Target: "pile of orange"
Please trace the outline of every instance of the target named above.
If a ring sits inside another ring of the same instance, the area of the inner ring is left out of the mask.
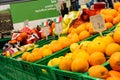
[[[52,43],[42,46],[44,47],[38,48],[38,51],[36,51],[33,49],[31,53],[29,52],[27,52],[23,53],[22,58],[22,59],[30,62],[34,62],[41,59],[54,53],[60,50],[61,50],[66,47],[73,43],[78,42],[79,42],[79,35],[78,34],[73,32],[74,33],[71,33],[67,36],[63,36],[58,39],[59,40],[54,40],[50,42]],[[36,56],[40,56],[38,55],[42,55],[38,58],[36,58]],[[29,55],[31,56],[27,59],[26,55],[27,56],[29,56]],[[42,51],[39,52],[39,48],[41,50],[42,48]]]
[[[80,45],[76,43],[71,44],[70,47],[71,52],[70,53],[66,53],[66,55],[61,57],[63,58],[58,62],[57,66],[58,64],[59,69],[72,71],[75,72],[81,72],[83,73],[88,71],[89,72],[89,76],[92,76],[98,78],[102,78],[108,80],[119,80],[120,78],[120,48],[120,44],[118,40],[117,41],[118,37],[116,40],[116,36],[120,35],[118,32],[119,31],[120,33],[120,29],[119,27],[117,28],[116,29],[114,33],[110,33],[106,35],[101,37],[101,36],[96,37],[93,41],[85,41],[80,43]],[[106,67],[102,66],[102,64],[103,64],[107,61],[106,57],[110,57],[110,59],[108,60],[110,63],[110,67],[113,69],[109,71]],[[52,66],[54,66],[53,64]]]

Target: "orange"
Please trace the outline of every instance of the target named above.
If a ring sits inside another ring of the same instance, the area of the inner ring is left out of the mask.
[[[94,66],[95,65],[100,65],[106,62],[106,59],[104,53],[100,52],[95,52],[91,54],[89,58],[89,61],[90,65]]]
[[[116,77],[109,77],[105,80],[120,80],[120,78]]]
[[[33,54],[29,54],[26,58],[26,61],[32,62],[36,61],[36,60]]]
[[[69,33],[67,37],[71,40],[72,43],[79,42],[79,37],[77,33],[70,33],[70,35]]]
[[[120,35],[119,37],[120,33],[120,28],[117,28],[113,34],[113,38],[116,43],[120,44]]]
[[[87,31],[85,30],[81,32],[80,31],[79,38],[81,40],[83,40],[89,37],[90,35],[91,34]]]
[[[62,44],[63,48],[64,48],[70,45],[71,43],[70,39],[64,36],[61,37],[57,40]]]
[[[85,28],[88,32],[89,30],[89,26],[93,26],[92,25],[89,21],[88,24],[87,22]]]
[[[82,58],[77,58],[74,60],[73,61],[71,65],[71,70],[74,72],[86,72],[88,70],[89,66],[88,61]]]
[[[104,66],[100,65],[96,65],[91,67],[90,67],[88,71],[89,72],[89,76],[95,77],[98,78],[104,78],[102,79],[106,78],[106,77],[108,73],[107,67],[106,69]]]
[[[83,41],[85,42],[81,42],[80,45],[80,49],[82,49],[86,51],[87,51],[87,49],[88,45],[92,42],[90,41]]]
[[[16,39],[16,40],[21,42],[23,39],[21,36],[18,36]]]
[[[106,28],[108,29],[114,26],[113,25],[111,22],[106,22],[105,25]]]
[[[21,32],[20,35],[23,39],[26,39],[28,34],[25,32]]]
[[[93,26],[92,28],[92,23],[90,27],[89,25],[89,31],[91,34],[95,33]]]
[[[120,52],[116,52],[112,54],[110,58],[110,65],[113,70],[120,71]]]
[[[85,51],[81,49],[78,50],[74,52],[73,51],[72,59],[75,60],[76,59],[83,58],[88,61],[89,59],[89,53],[88,53]]]
[[[105,15],[104,17],[106,22],[112,22],[113,20],[113,16],[111,15]]]
[[[120,6],[118,9],[119,15],[120,13]]]
[[[58,42],[60,41],[55,40],[51,42],[49,46],[49,47],[53,53],[62,49],[63,49],[63,47],[62,43]]]
[[[29,52],[24,52],[21,57],[23,60],[26,60],[27,56],[31,53]]]
[[[68,31],[68,33],[71,33],[74,28],[72,27],[70,27]]]
[[[116,2],[115,4],[114,2],[114,9],[117,10],[118,10],[120,6],[120,2]]]
[[[52,53],[51,49],[43,49],[42,54],[43,58],[44,57],[51,55]]]
[[[40,48],[35,48],[32,50],[32,54],[34,52],[38,52]]]
[[[80,25],[76,28],[77,34],[78,34],[84,30],[86,30],[85,26],[87,25],[84,23]]]
[[[106,47],[105,51],[107,56],[111,56],[114,52],[116,52],[120,51],[120,45],[116,43],[111,43]]]
[[[113,20],[113,24],[118,24],[116,23],[120,22],[120,16],[116,16]]]
[[[48,49],[50,47],[48,46],[50,45],[47,44],[43,45],[44,46],[40,49]]]
[[[114,42],[114,41],[111,34],[108,34],[101,37],[101,36],[96,37],[93,41],[103,41],[106,45],[107,46],[109,44]]]
[[[70,46],[70,51],[73,52],[81,47],[79,45],[78,43],[72,43]]]
[[[42,39],[46,37],[45,36],[44,32],[41,32],[41,37]]]
[[[63,70],[67,70],[70,71],[71,70],[71,66],[72,60],[68,58],[63,58],[60,62],[58,66],[59,68],[59,69]]]
[[[114,77],[119,77],[120,79],[120,72],[114,70],[110,70],[109,72],[109,76]]]
[[[33,52],[32,54],[36,60],[38,60],[42,59],[42,54],[38,52]]]
[[[100,40],[95,40],[97,41],[92,41],[89,45],[88,44],[87,51],[89,54],[93,54],[92,53],[97,51],[102,52],[104,53],[105,51],[106,46],[105,42],[104,42]]]
[[[111,43],[115,42],[114,41],[111,34],[108,34],[102,37],[102,41],[106,44],[106,46],[110,44]]]
[[[72,59],[73,53],[66,53],[64,57],[65,58],[67,58]]]

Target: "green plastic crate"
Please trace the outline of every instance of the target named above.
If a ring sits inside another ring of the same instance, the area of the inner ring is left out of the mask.
[[[99,80],[103,80],[101,79],[92,77],[88,76],[88,75],[87,71],[86,73],[83,73],[71,72],[69,71],[61,70],[56,67],[52,68],[54,67],[51,67],[54,72],[54,73],[56,76],[57,80],[70,80],[68,79],[73,80],[94,80],[98,79]],[[47,56],[50,58],[45,58],[40,60],[36,62],[38,65],[42,65],[40,64],[44,65],[48,65],[47,64],[49,61],[50,60],[54,58],[56,58],[60,56],[64,56],[65,54],[70,52],[70,48],[68,47],[66,48],[65,48],[55,53],[50,56]],[[95,37],[99,36],[99,34],[95,34],[95,35],[88,38],[82,41],[90,40],[90,41],[94,39]],[[104,34],[103,35],[107,34],[111,31],[106,31],[102,33]],[[79,44],[83,41],[77,43],[79,43]]]
[[[0,39],[0,49],[2,49],[2,48],[6,42],[9,42],[7,41],[11,40],[11,38],[4,38]]]
[[[3,56],[0,56],[0,62],[1,60],[6,62],[3,64],[1,61],[0,64],[2,68],[0,68],[0,74],[2,77],[0,78],[4,78],[0,80],[4,80],[5,77],[5,80],[32,80],[30,79],[35,80],[37,80],[37,77],[34,71],[33,74],[31,71],[30,73],[30,69],[27,73],[27,71],[24,71],[23,66],[20,65],[22,65],[21,62],[17,61],[13,59],[7,58]],[[33,70],[32,67],[31,69]]]
[[[38,79],[39,80],[57,80],[55,75],[51,68],[51,67],[46,66],[44,65],[40,65],[34,64],[32,65],[36,75]]]

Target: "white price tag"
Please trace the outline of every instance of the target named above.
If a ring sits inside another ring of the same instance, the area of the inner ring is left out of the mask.
[[[48,26],[46,27],[44,27],[42,28],[44,33],[46,37],[46,40],[47,38],[50,33],[50,27]]]
[[[29,22],[28,24],[29,20],[25,20],[24,22],[24,26],[29,25]]]
[[[81,5],[85,4],[85,0],[79,0],[79,4]]]
[[[100,14],[93,16],[90,17],[90,22],[91,20],[94,31],[98,32],[102,32],[102,31],[106,30],[105,23],[105,22],[102,15]]]
[[[58,35],[59,37],[62,32],[62,24],[60,23],[56,23],[55,31]]]

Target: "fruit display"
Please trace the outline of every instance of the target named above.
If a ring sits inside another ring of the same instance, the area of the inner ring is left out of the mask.
[[[62,20],[62,29],[63,29],[61,34],[67,34],[68,32],[68,30],[72,21],[75,19],[77,19],[80,14],[80,12],[78,11],[71,11],[73,12],[69,12],[69,14],[66,14]],[[78,22],[78,25],[82,24]]]
[[[3,47],[3,49],[2,53],[3,51],[2,55],[10,57],[14,56],[21,53],[32,49],[38,46],[39,45],[33,44],[36,42],[41,39],[45,38],[46,36],[45,37],[44,32],[42,28],[38,25],[36,25],[38,26],[32,29],[27,25],[20,30],[21,31],[13,32],[11,40],[6,43]],[[50,26],[49,30],[50,34],[48,34],[52,36],[53,33],[52,33],[54,26],[55,28],[55,24],[52,20],[50,23],[49,21],[49,26]]]
[[[118,76],[120,72],[119,73],[120,69],[119,63],[120,58],[119,53],[120,55],[120,44],[116,39],[114,36],[116,35],[116,32],[120,31],[119,23],[117,27],[113,32],[112,32],[103,36],[99,36],[95,38],[91,41],[82,41],[80,44],[76,43],[72,43],[70,46],[70,51],[69,49],[68,53],[64,53],[63,56],[57,57],[59,58],[54,58],[49,61],[47,65],[50,66],[55,66],[57,65],[59,69],[64,70],[75,72],[79,72],[84,74],[85,72],[87,73],[88,71],[88,75],[97,78],[101,78],[107,80],[112,80],[112,79],[114,80],[120,79],[120,76],[119,77],[115,77],[115,79],[114,79],[113,75]],[[111,70],[105,66],[103,65],[107,63],[107,65],[110,65],[111,69]],[[113,69],[113,74],[111,74],[111,72]],[[119,35],[118,33],[117,35]]]
[[[6,65],[5,68],[7,68],[7,64],[8,65],[16,69],[16,73],[17,73],[17,69],[22,72],[20,75],[23,75],[27,78],[25,74],[26,74],[33,77],[33,78],[46,80],[46,79],[50,78],[50,80],[120,80],[120,2],[116,2],[114,5],[114,9],[106,8],[108,9],[98,9],[100,10],[94,9],[93,10],[87,9],[83,9],[83,11],[82,12],[78,11],[73,11],[63,17],[62,22],[63,23],[57,24],[53,20],[49,20],[47,23],[49,26],[42,27],[38,25],[35,29],[31,29],[27,26],[26,26],[21,30],[19,32],[13,33],[12,39],[7,43],[5,45],[3,48],[3,52],[0,57],[0,64],[2,65]],[[100,33],[102,34],[100,34],[95,30],[94,29],[92,21],[90,21],[90,17],[98,14],[102,15],[105,22],[105,30],[107,30]],[[62,26],[62,32],[58,33],[59,30],[56,29],[56,25],[60,25],[60,29]],[[8,67],[7,71],[13,71],[11,70],[13,69]],[[53,38],[49,38],[46,37],[49,36]],[[19,75],[20,74],[18,73],[16,79]],[[47,27],[47,30],[45,30],[45,27]],[[3,60],[4,64],[1,64]],[[49,35],[47,35],[49,31]],[[112,29],[115,28],[114,30]],[[6,57],[3,56],[8,56]]]
[[[54,40],[49,43],[49,44],[47,44],[37,49],[41,49],[41,52],[39,53],[39,51],[36,51],[36,53],[33,53],[37,55],[37,54],[39,55],[39,54],[42,54],[42,58],[46,57],[47,56],[51,55],[52,54],[60,50],[62,50],[64,48],[68,47],[71,44],[75,42],[78,42],[79,41],[79,38],[78,35],[75,33],[69,34],[68,36],[62,36],[58,40]],[[37,61],[37,59],[34,60],[29,62],[34,62]],[[31,51],[34,52],[34,49]],[[23,56],[25,53],[23,53]],[[38,54],[39,53],[39,54]],[[35,58],[35,57],[34,57]],[[24,60],[24,59],[23,59]],[[26,59],[25,59],[26,60]],[[28,60],[27,61],[28,61]]]
[[[90,21],[90,17],[95,15],[100,14],[102,15],[105,22],[105,24],[106,30],[111,28],[114,25],[120,22],[120,17],[119,19],[120,15],[119,11],[118,7],[119,8],[118,4],[120,3],[119,2],[115,3],[114,8],[115,9],[103,9],[95,10],[83,9],[82,13],[78,12],[74,12],[74,13],[72,12],[65,16],[62,21],[62,27],[63,29],[62,34],[67,34],[72,32],[76,32],[79,36],[80,35],[81,38],[82,34],[87,35],[92,35],[96,33],[95,31],[94,33],[94,29],[91,22]],[[69,17],[72,15],[74,17]],[[88,17],[85,17],[86,16]]]

